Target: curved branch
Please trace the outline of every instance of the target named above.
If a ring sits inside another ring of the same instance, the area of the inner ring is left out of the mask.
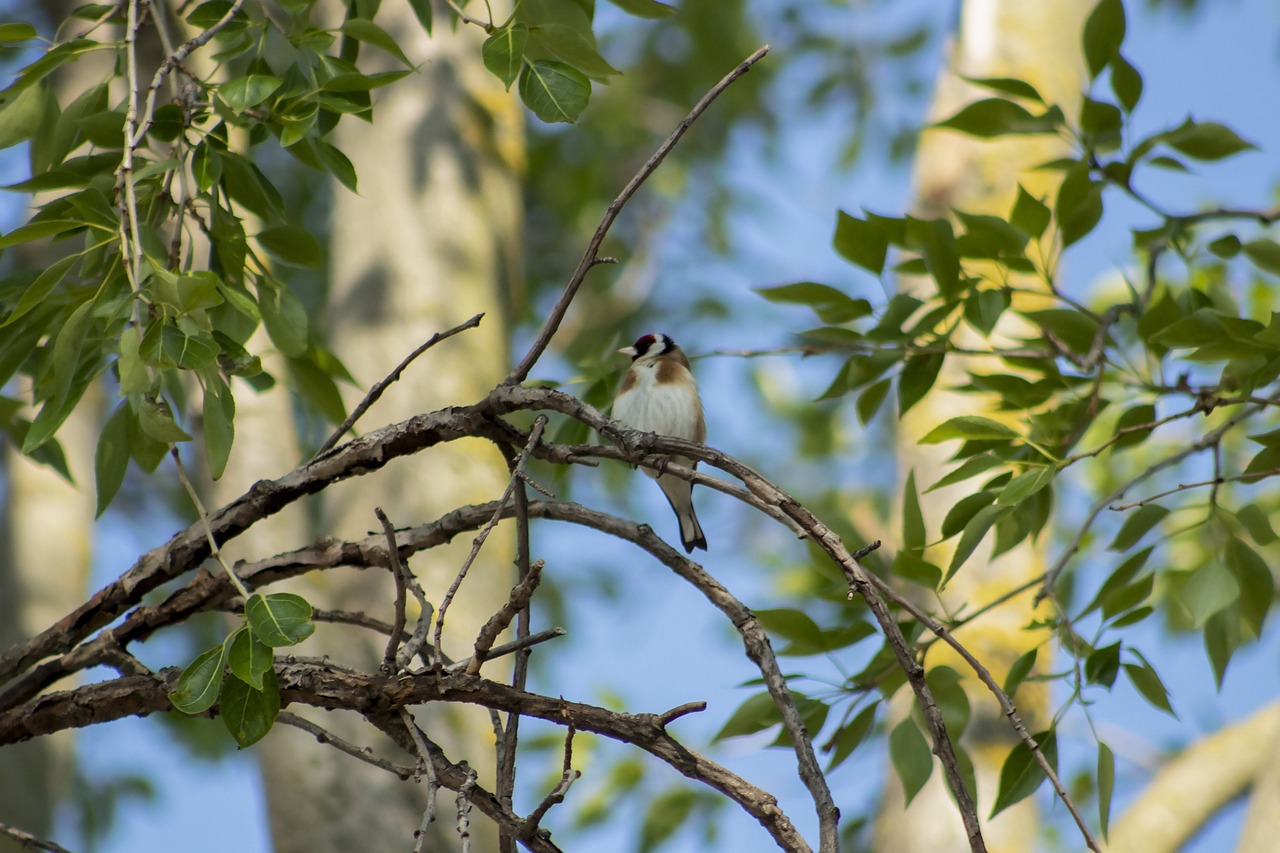
[[[598,264],[608,262],[597,254],[605,237],[622,208],[671,151],[689,128],[726,88],[749,71],[751,67],[768,53],[769,46],[765,45],[755,51],[706,93],[623,189],[606,210],[582,257],[534,342],[514,370],[503,382],[507,385],[515,385],[525,380],[534,365],[543,354],[561,323],[572,301],[589,271]]]
[[[385,732],[399,708],[427,702],[460,702],[531,717],[596,733],[643,749],[688,777],[723,793],[760,822],[782,850],[806,853],[811,850],[769,792],[755,786],[720,765],[686,748],[667,733],[664,714],[627,714],[514,689],[508,685],[455,671],[439,673],[429,668],[416,675],[391,676],[353,671],[328,660],[294,660],[276,663],[283,705],[298,703],[324,709],[358,711]],[[0,714],[0,746],[66,729],[173,710],[167,695],[181,673],[174,667],[155,674],[127,676],[41,697]],[[485,813],[515,834],[524,822],[503,810],[491,793],[475,799]],[[436,767],[442,784],[455,790],[447,767]]]

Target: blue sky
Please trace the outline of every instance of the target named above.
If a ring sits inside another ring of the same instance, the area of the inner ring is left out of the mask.
[[[1207,202],[1260,206],[1274,204],[1280,171],[1280,117],[1275,94],[1280,72],[1280,7],[1271,0],[1224,0],[1188,19],[1129,3],[1132,22],[1126,52],[1148,82],[1136,118],[1139,128],[1152,131],[1179,123],[1187,115],[1226,122],[1263,149],[1185,178],[1170,176],[1150,188],[1171,206],[1190,208]],[[612,689],[634,704],[642,694],[626,685],[637,673],[644,687],[641,710],[656,711],[701,698],[712,703],[708,713],[683,719],[675,730],[697,749],[750,692],[735,687],[752,674],[733,638],[693,592],[621,545],[603,543],[587,564],[574,537],[551,533],[539,540],[550,566],[563,566],[566,585],[603,571],[635,597],[631,609],[587,612],[574,625],[573,649],[579,664],[558,668],[552,690],[593,702]],[[908,172],[867,157],[852,172],[835,172],[841,118],[808,114],[791,123],[777,160],[767,160],[757,140],[744,133],[726,154],[725,165],[750,187],[755,202],[733,229],[739,250],[730,259],[709,259],[695,246],[674,240],[659,258],[663,282],[654,297],[674,296],[682,282],[712,279],[728,292],[810,278],[875,297],[880,285],[839,259],[829,246],[836,208],[900,211],[910,195]],[[134,772],[149,774],[159,792],[153,802],[124,806],[114,830],[98,849],[108,852],[181,848],[192,853],[233,849],[249,853],[268,850],[260,787],[249,757],[240,753],[215,764],[182,756],[154,721],[129,720],[85,731],[79,741],[85,767],[92,776]],[[1180,721],[1154,713],[1124,685],[1100,700],[1094,711],[1123,742],[1156,752],[1249,713],[1280,695],[1279,635],[1273,622],[1264,642],[1238,655],[1218,695],[1197,641],[1168,642],[1150,628],[1140,642],[1169,684]],[[747,313],[753,325],[672,323],[667,330],[695,351],[777,345],[807,321],[802,315],[762,305]],[[1086,292],[1101,277],[1130,264],[1128,227],[1144,222],[1143,212],[1120,202],[1109,210],[1109,225],[1072,252],[1066,274],[1076,292]],[[738,386],[743,362],[717,358],[699,362],[714,444],[732,453],[750,453],[758,438],[739,415],[734,398],[718,390]],[[698,496],[700,516],[713,544],[705,565],[753,607],[766,607],[773,593],[770,581],[716,549],[717,531],[736,530],[740,519],[728,502],[703,490]],[[808,831],[814,823],[788,753],[760,751],[756,740],[725,744],[715,755],[754,781],[777,786],[785,808]],[[101,528],[100,582],[170,532],[116,524]],[[839,802],[866,803],[885,779],[881,758],[866,748],[831,778]],[[723,826],[717,849],[764,849],[766,840],[752,820],[731,816]],[[1193,853],[1230,849],[1238,809],[1197,842]],[[586,837],[580,849],[626,849],[620,833],[635,824],[626,821]],[[638,500],[639,511],[663,534],[669,512],[656,488]],[[767,368],[788,381],[824,385],[821,374],[784,364]],[[1137,763],[1121,760],[1120,806],[1143,778]],[[147,643],[147,660],[170,661],[182,653],[161,640]],[[0,159],[0,176],[6,183],[22,176],[13,158]],[[1092,749],[1079,725],[1069,722],[1064,735]],[[83,849],[68,825],[56,840]],[[695,839],[683,839],[672,850],[703,850]],[[672,630],[652,630],[656,613]],[[694,179],[713,182],[723,176],[711,171]],[[789,45],[774,41],[774,51],[784,54]]]

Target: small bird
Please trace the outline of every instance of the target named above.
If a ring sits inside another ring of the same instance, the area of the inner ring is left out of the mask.
[[[621,380],[612,410],[614,417],[633,429],[704,443],[706,435],[704,414],[696,380],[691,372],[689,360],[679,346],[664,333],[642,335],[631,347],[622,348],[617,352],[630,356],[632,363]],[[645,470],[649,476],[656,478],[678,519],[682,544],[689,554],[694,548],[707,549],[706,539],[697,519],[691,497],[693,483],[668,474]],[[692,469],[697,462],[682,456],[672,456],[670,460]]]

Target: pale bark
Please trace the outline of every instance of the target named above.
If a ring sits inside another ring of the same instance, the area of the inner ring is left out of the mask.
[[[479,28],[462,26],[455,35],[442,20],[431,38],[421,31],[406,4],[384,5],[377,20],[421,66],[416,75],[377,95],[373,125],[348,119],[335,134],[335,144],[351,158],[359,175],[359,196],[335,184],[331,232],[330,344],[365,389],[381,378],[422,341],[480,311],[488,312],[482,325],[441,345],[412,366],[360,423],[364,430],[420,412],[481,397],[509,368],[501,305],[519,243],[520,199],[512,161],[521,149],[521,115],[515,101],[481,65]],[[277,853],[411,848],[426,800],[423,786],[404,784],[290,729],[273,732],[260,747]],[[398,526],[424,522],[460,504],[493,499],[506,487],[505,467],[495,448],[476,441],[445,449],[330,489],[311,511],[312,533],[352,538],[379,527],[372,510],[379,505]],[[446,619],[446,653],[466,658],[478,625],[504,601],[513,576],[510,538],[493,535]],[[243,460],[248,477],[230,481],[232,492],[295,461],[298,451],[276,450],[277,431],[289,418],[283,394],[270,403],[239,394],[237,454],[249,443],[259,461]],[[414,709],[453,760],[467,758],[491,787],[494,750],[490,717],[476,708],[450,712],[448,717]],[[327,573],[300,590],[318,606],[366,612],[389,620],[395,591],[386,573]],[[324,625],[299,651],[311,655],[325,654],[367,670],[377,668],[386,639],[351,629]],[[411,565],[436,606],[470,546],[469,538]],[[379,739],[361,720],[313,714],[314,721],[356,743],[376,745]],[[265,532],[251,547],[260,556],[303,543],[296,527],[288,536]],[[493,849],[496,843],[486,820],[472,825],[474,849]],[[440,838],[459,839],[442,800]],[[380,59],[367,50],[361,65],[371,70]],[[344,389],[350,407],[364,390]]]
[[[1068,107],[1077,102],[1084,80],[1077,36],[1090,5],[1072,0],[1045,0],[1031,4],[1017,0],[966,0],[950,60],[939,79],[929,117],[943,119],[978,97],[987,97],[959,77],[1016,77],[1032,83],[1048,100]],[[1046,178],[1023,173],[1031,165],[1063,154],[1062,142],[1052,137],[1018,137],[992,142],[972,139],[953,132],[935,130],[924,133],[916,159],[916,213],[927,217],[948,216],[952,209],[1008,215],[1019,179],[1032,193],[1047,194]],[[876,824],[876,848],[904,853],[968,850],[967,840],[939,772],[904,811],[900,784],[890,784]],[[933,427],[955,415],[972,414],[983,406],[982,397],[938,390],[963,382],[962,364],[951,358],[934,386],[935,390],[904,417],[900,425],[899,448],[902,481],[911,469],[921,492],[944,475],[953,446],[921,446],[918,439]],[[991,562],[986,548],[975,553],[942,593],[949,610],[983,603],[1043,572],[1043,560],[1035,547],[1025,544]],[[978,783],[978,810],[984,820],[994,801],[1000,767],[1016,739],[992,697],[975,679],[965,682],[975,714],[963,743],[974,762]],[[1014,603],[984,616],[956,635],[1001,681],[1009,665],[1040,637],[1022,628],[1033,617]],[[1029,799],[987,822],[984,833],[989,851],[1025,851],[1039,824],[1035,809]],[[948,509],[976,487],[970,482],[921,496],[922,509],[933,540]],[[1026,684],[1017,696],[1020,714],[1034,732],[1045,717],[1046,693]],[[965,663],[945,652],[929,656],[927,667],[947,663],[965,674]],[[932,549],[925,556],[946,568],[955,539],[945,547]],[[963,367],[1005,371],[997,362],[982,366],[969,359]],[[903,291],[927,290],[932,285],[904,280]]]
[[[1210,817],[1256,784],[1245,828],[1236,849],[1240,853],[1260,853],[1277,849],[1275,764],[1280,738],[1280,705],[1273,704],[1245,719],[1197,741],[1164,765],[1111,829],[1108,848],[1113,853],[1175,853],[1194,837]]]

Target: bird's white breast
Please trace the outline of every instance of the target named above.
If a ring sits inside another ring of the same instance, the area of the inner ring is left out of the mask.
[[[613,410],[614,417],[635,429],[696,441],[700,439],[696,434],[700,404],[696,384],[690,376],[686,376],[687,381],[678,383],[657,383],[657,365],[650,364],[638,368],[636,384],[615,399]]]

